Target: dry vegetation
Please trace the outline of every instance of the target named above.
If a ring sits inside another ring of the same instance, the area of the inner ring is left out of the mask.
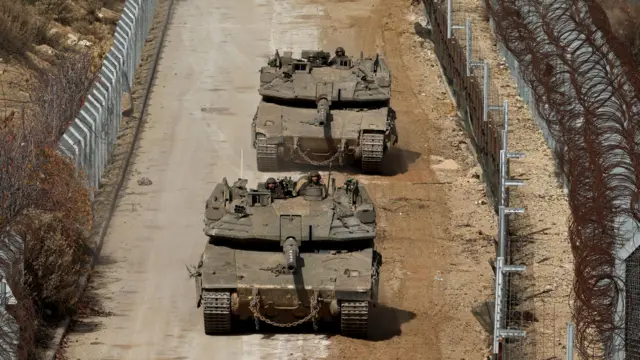
[[[18,359],[33,359],[36,355],[35,350],[46,338],[48,324],[76,311],[76,283],[90,250],[86,244],[92,223],[90,196],[81,176],[72,165],[56,153],[56,144],[81,107],[84,95],[89,91],[103,56],[109,48],[116,20],[125,0],[0,0],[0,240],[0,268],[18,304],[7,306],[7,311],[18,322],[19,330],[7,326],[0,328],[0,353],[7,353],[11,350],[1,347],[19,331]]]
[[[80,101],[64,101],[75,96],[78,89],[86,90],[92,81],[89,54],[72,54],[61,60],[61,66],[41,73],[33,81],[31,93],[38,101],[20,113],[13,111],[3,117],[0,127],[0,187],[0,226],[6,238],[9,230],[24,242],[24,251],[16,244],[17,238],[11,238],[14,242],[0,251],[7,254],[9,246],[14,253],[1,267],[9,270],[6,275],[19,305],[7,307],[21,327],[21,358],[25,358],[43,336],[38,330],[48,321],[73,312],[75,283],[80,273],[80,266],[87,250],[84,244],[91,225],[91,208],[88,192],[73,166],[58,155],[55,151],[57,140],[68,124],[68,116],[79,110]],[[24,257],[24,278],[17,277],[22,272],[16,271]],[[50,89],[53,85],[59,89],[58,96],[51,96]]]

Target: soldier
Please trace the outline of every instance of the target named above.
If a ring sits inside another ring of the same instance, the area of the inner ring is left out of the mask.
[[[276,50],[274,57],[269,59],[268,64],[268,66],[273,67],[280,67],[281,62],[281,58],[279,54],[278,50]]]
[[[285,193],[285,189],[284,189],[282,184],[274,178],[270,177],[271,178],[268,178],[264,185],[266,189],[270,191],[272,199],[283,199],[287,197]]]
[[[345,51],[342,47],[337,47],[335,51],[335,56],[329,61],[329,65],[335,65],[339,63],[339,59],[340,60],[348,59],[347,58]]]
[[[265,183],[265,188],[271,192],[273,193],[276,192],[277,184],[278,186],[276,179],[271,177],[267,179]]]
[[[321,185],[321,176],[318,171],[311,173],[310,177],[312,185]]]
[[[297,182],[296,189],[296,194],[302,195],[306,189],[311,187],[322,186],[321,176],[317,171],[305,176],[304,176]]]

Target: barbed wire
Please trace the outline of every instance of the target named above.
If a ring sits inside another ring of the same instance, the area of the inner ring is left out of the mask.
[[[639,135],[635,121],[640,114],[640,80],[631,54],[613,34],[604,10],[592,0],[487,0],[487,9],[495,25],[496,36],[518,61],[523,78],[531,88],[537,111],[557,143],[555,152],[569,185],[569,203],[572,214],[569,227],[569,236],[575,261],[575,270],[573,316],[576,323],[576,346],[581,356],[588,359],[605,359],[612,348],[614,338],[620,329],[614,311],[621,293],[621,280],[615,275],[616,248],[630,235],[623,232],[621,219],[640,220],[637,203],[640,199],[637,186],[640,174]],[[608,349],[604,351],[593,352],[593,348]]]

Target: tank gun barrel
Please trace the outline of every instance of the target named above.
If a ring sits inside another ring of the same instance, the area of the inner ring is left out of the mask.
[[[287,268],[288,270],[294,272],[297,268],[297,260],[299,252],[299,248],[297,243],[295,239],[290,237],[285,240],[283,246],[283,250]]]
[[[327,124],[329,113],[329,102],[326,98],[322,98],[318,101],[317,106],[317,114],[314,123],[318,126],[323,126]]]

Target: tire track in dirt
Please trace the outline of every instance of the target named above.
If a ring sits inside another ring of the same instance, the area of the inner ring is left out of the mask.
[[[327,25],[322,40],[325,48],[340,45],[356,57],[361,49],[368,55],[376,51],[384,54],[392,70],[394,95],[391,103],[397,113],[400,142],[389,160],[386,176],[364,177],[379,209],[379,233],[378,244],[383,256],[381,303],[373,312],[372,335],[374,342],[337,337],[334,341],[332,358],[357,358],[367,353],[367,358],[391,359],[396,358],[441,358],[439,332],[448,315],[445,304],[441,299],[435,276],[447,254],[442,244],[447,238],[448,211],[445,195],[432,186],[413,184],[439,182],[430,165],[429,157],[435,144],[433,140],[440,132],[429,122],[429,115],[422,109],[419,99],[411,87],[411,79],[402,60],[402,50],[397,41],[399,35],[389,19],[395,7],[405,8],[408,4],[404,1],[387,1],[383,2],[373,1],[346,2],[336,1],[323,2],[327,13]]]
[[[407,17],[411,10],[409,0],[388,0],[381,2],[372,0],[350,1],[324,1],[326,21],[321,38],[324,49],[342,45],[352,56],[359,56],[360,46],[366,54],[380,53],[385,56],[393,75],[393,91],[392,106],[397,111],[399,138],[398,148],[391,151],[385,176],[362,177],[377,204],[379,219],[378,247],[384,257],[381,275],[381,305],[373,311],[372,342],[335,336],[330,359],[362,358],[364,353],[368,359],[452,359],[479,358],[484,348],[485,335],[469,311],[474,303],[489,295],[490,270],[485,261],[491,249],[485,233],[493,233],[492,214],[488,206],[473,206],[470,197],[484,198],[479,181],[467,178],[465,171],[477,165],[467,149],[459,144],[464,142],[462,133],[455,127],[455,108],[447,96],[432,52],[426,66],[417,58],[428,51],[414,46],[416,36]],[[460,216],[465,216],[466,224],[460,225]]]

